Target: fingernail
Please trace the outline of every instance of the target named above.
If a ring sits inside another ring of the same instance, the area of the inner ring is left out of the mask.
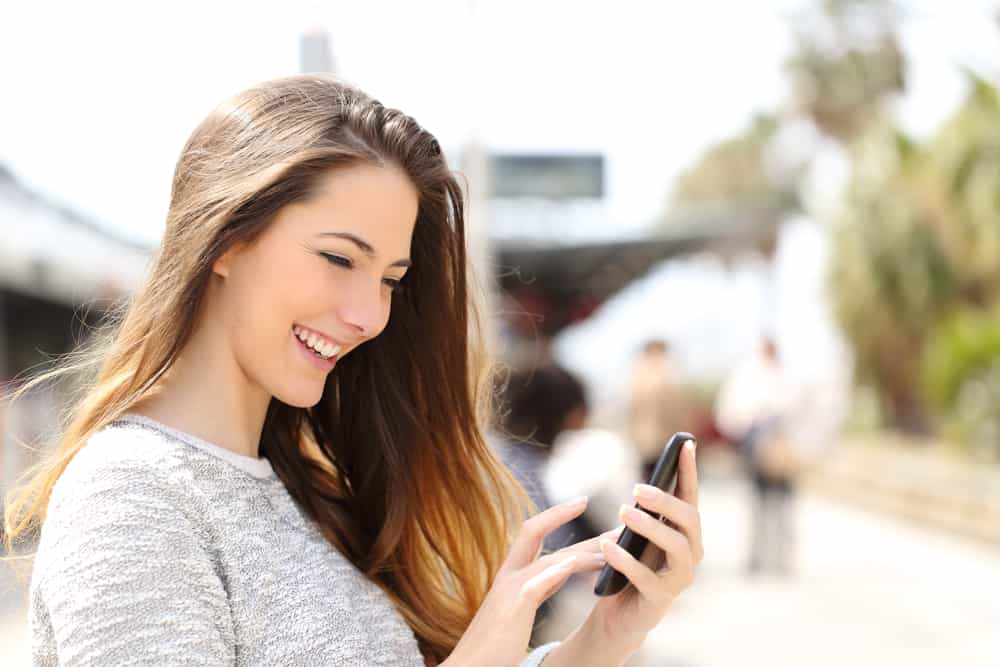
[[[647,500],[652,500],[654,497],[654,491],[652,487],[641,483],[635,485],[633,489],[633,496],[638,499],[639,498]]]
[[[688,447],[692,453],[692,454],[696,454],[697,443],[693,440],[689,440],[686,444],[686,447]]]
[[[628,505],[623,504],[620,508],[619,514],[622,519],[629,518],[635,520],[641,518],[640,512],[634,508]]]
[[[572,506],[583,505],[588,502],[588,496],[581,496],[571,500],[564,503],[568,506]]]
[[[595,552],[597,553],[592,553],[593,558],[597,561],[600,562],[607,562],[607,560],[606,555],[602,552]]]

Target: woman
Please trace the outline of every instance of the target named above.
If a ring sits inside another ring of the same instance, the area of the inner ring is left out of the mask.
[[[96,369],[69,410],[60,443],[12,498],[5,514],[9,540],[40,524],[41,534],[30,589],[30,620],[35,664],[275,664],[500,665],[619,664],[637,648],[677,594],[689,585],[702,552],[693,451],[684,460],[681,498],[654,492],[643,504],[683,527],[679,533],[645,515],[624,520],[668,552],[672,568],[658,573],[596,538],[538,557],[544,536],[583,512],[586,500],[549,509],[523,521],[532,503],[484,442],[479,423],[483,399],[475,314],[467,291],[463,200],[435,138],[410,118],[327,76],[303,75],[269,81],[241,93],[212,112],[189,138],[176,167],[165,234],[146,281],[85,357],[62,371]],[[525,653],[536,607],[574,573],[598,569],[603,558],[629,576],[637,590],[597,602],[587,621],[565,639]]]

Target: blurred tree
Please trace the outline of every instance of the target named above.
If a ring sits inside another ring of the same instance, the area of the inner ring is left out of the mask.
[[[799,208],[796,185],[790,171],[775,163],[772,147],[780,123],[774,115],[757,114],[746,131],[723,141],[708,149],[696,164],[678,176],[670,196],[665,225],[692,219],[701,220],[735,217],[734,212],[738,212],[738,217],[757,231],[758,249],[768,256],[773,252],[777,225],[787,212]]]
[[[975,306],[988,307],[1000,296],[1000,98],[997,87],[971,72],[966,72],[969,82],[969,92],[964,102],[956,112],[942,127],[928,148],[928,165],[920,184],[924,202],[942,248],[952,266],[957,267],[961,300]]]
[[[928,394],[945,413],[945,429],[979,458],[1000,460],[1000,308],[985,309],[970,307],[960,307],[938,325],[928,341],[923,360],[923,380]]]
[[[783,129],[806,118],[822,134],[840,143],[851,155],[852,177],[832,229],[833,243],[829,279],[836,315],[855,354],[857,380],[876,390],[887,425],[921,433],[933,427],[929,405],[956,407],[965,380],[980,382],[985,369],[996,368],[987,343],[938,374],[922,372],[929,339],[949,336],[937,329],[959,309],[989,309],[1000,302],[1000,104],[996,87],[970,74],[970,93],[960,108],[926,145],[917,145],[894,127],[887,103],[906,89],[906,63],[896,33],[901,13],[896,3],[885,0],[819,0],[791,22],[798,48],[785,64],[791,87],[791,109],[783,115],[758,115],[747,131],[713,146],[678,180],[671,195],[668,220],[691,208],[766,212],[760,218],[776,221],[800,205],[797,193],[813,155],[809,153],[802,164],[781,166],[779,139]],[[954,388],[947,402],[928,390],[933,377],[948,377]],[[947,357],[948,344],[933,344]]]
[[[965,377],[975,377],[996,361],[980,350],[992,350],[988,335],[979,341],[976,354],[956,353],[969,347],[954,343],[957,328],[947,323],[957,309],[992,309],[1000,296],[1000,106],[996,88],[970,74],[970,93],[961,107],[926,146],[917,146],[886,123],[872,127],[853,143],[853,177],[834,231],[830,278],[837,317],[855,352],[858,379],[876,387],[891,425],[922,432],[931,426],[922,388],[927,386],[939,405],[953,406]],[[928,350],[926,343],[933,336],[952,343],[939,341]],[[958,355],[949,362],[943,358],[952,353]],[[928,362],[937,370],[927,374]]]
[[[854,144],[854,175],[844,199],[842,211],[833,228],[833,245],[829,275],[836,317],[854,352],[856,381],[874,385],[882,402],[882,412],[894,426],[920,433],[930,427],[920,389],[918,364],[929,324],[948,302],[955,281],[916,192],[924,157],[918,148],[887,123],[871,127]]]
[[[795,105],[799,111],[809,117],[822,132],[842,142],[849,142],[861,134],[870,123],[879,117],[884,100],[905,89],[905,61],[895,34],[899,14],[894,3],[883,0],[826,0],[822,4],[823,12],[806,14],[793,24],[798,50],[785,64],[791,80]]]
[[[682,173],[675,183],[671,198],[674,207],[729,205],[737,203],[765,206],[793,206],[797,204],[793,183],[782,179],[780,174],[768,164],[768,146],[779,126],[777,118],[769,114],[757,114],[747,131],[719,143],[708,149],[695,166]]]
[[[791,21],[799,48],[786,64],[792,88],[792,112],[784,117],[765,113],[758,114],[746,131],[710,147],[692,167],[678,177],[667,206],[667,223],[701,213],[707,216],[733,210],[750,216],[755,224],[775,226],[789,212],[800,209],[799,181],[805,172],[809,159],[789,161],[776,140],[784,124],[802,117],[810,119],[821,132],[847,143],[877,117],[884,97],[902,90],[905,64],[894,33],[895,8],[884,0],[824,0]]]

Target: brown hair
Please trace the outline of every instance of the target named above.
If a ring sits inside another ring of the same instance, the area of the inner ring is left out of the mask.
[[[271,400],[259,445],[290,493],[313,517],[327,539],[390,596],[414,632],[428,664],[446,659],[480,606],[520,524],[533,505],[483,439],[481,426],[490,406],[489,377],[474,301],[468,293],[463,196],[435,138],[408,116],[327,75],[308,74],[275,79],[246,90],[215,109],[192,133],[176,165],[165,233],[146,280],[130,300],[113,308],[103,329],[56,367],[23,386],[15,396],[46,380],[67,375],[84,377],[64,412],[57,444],[22,477],[23,484],[8,494],[4,520],[8,550],[19,536],[43,524],[52,485],[91,435],[142,399],[173,363],[191,335],[215,260],[231,246],[257,238],[282,207],[307,198],[318,178],[331,169],[362,163],[399,165],[420,193],[405,292],[395,297],[385,331],[338,362],[317,405],[304,410]]]

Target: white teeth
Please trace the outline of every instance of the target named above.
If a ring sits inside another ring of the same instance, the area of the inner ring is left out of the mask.
[[[303,329],[296,327],[293,332],[302,342],[325,358],[329,358],[340,352],[340,346],[325,341],[315,334],[311,332],[307,332]]]

